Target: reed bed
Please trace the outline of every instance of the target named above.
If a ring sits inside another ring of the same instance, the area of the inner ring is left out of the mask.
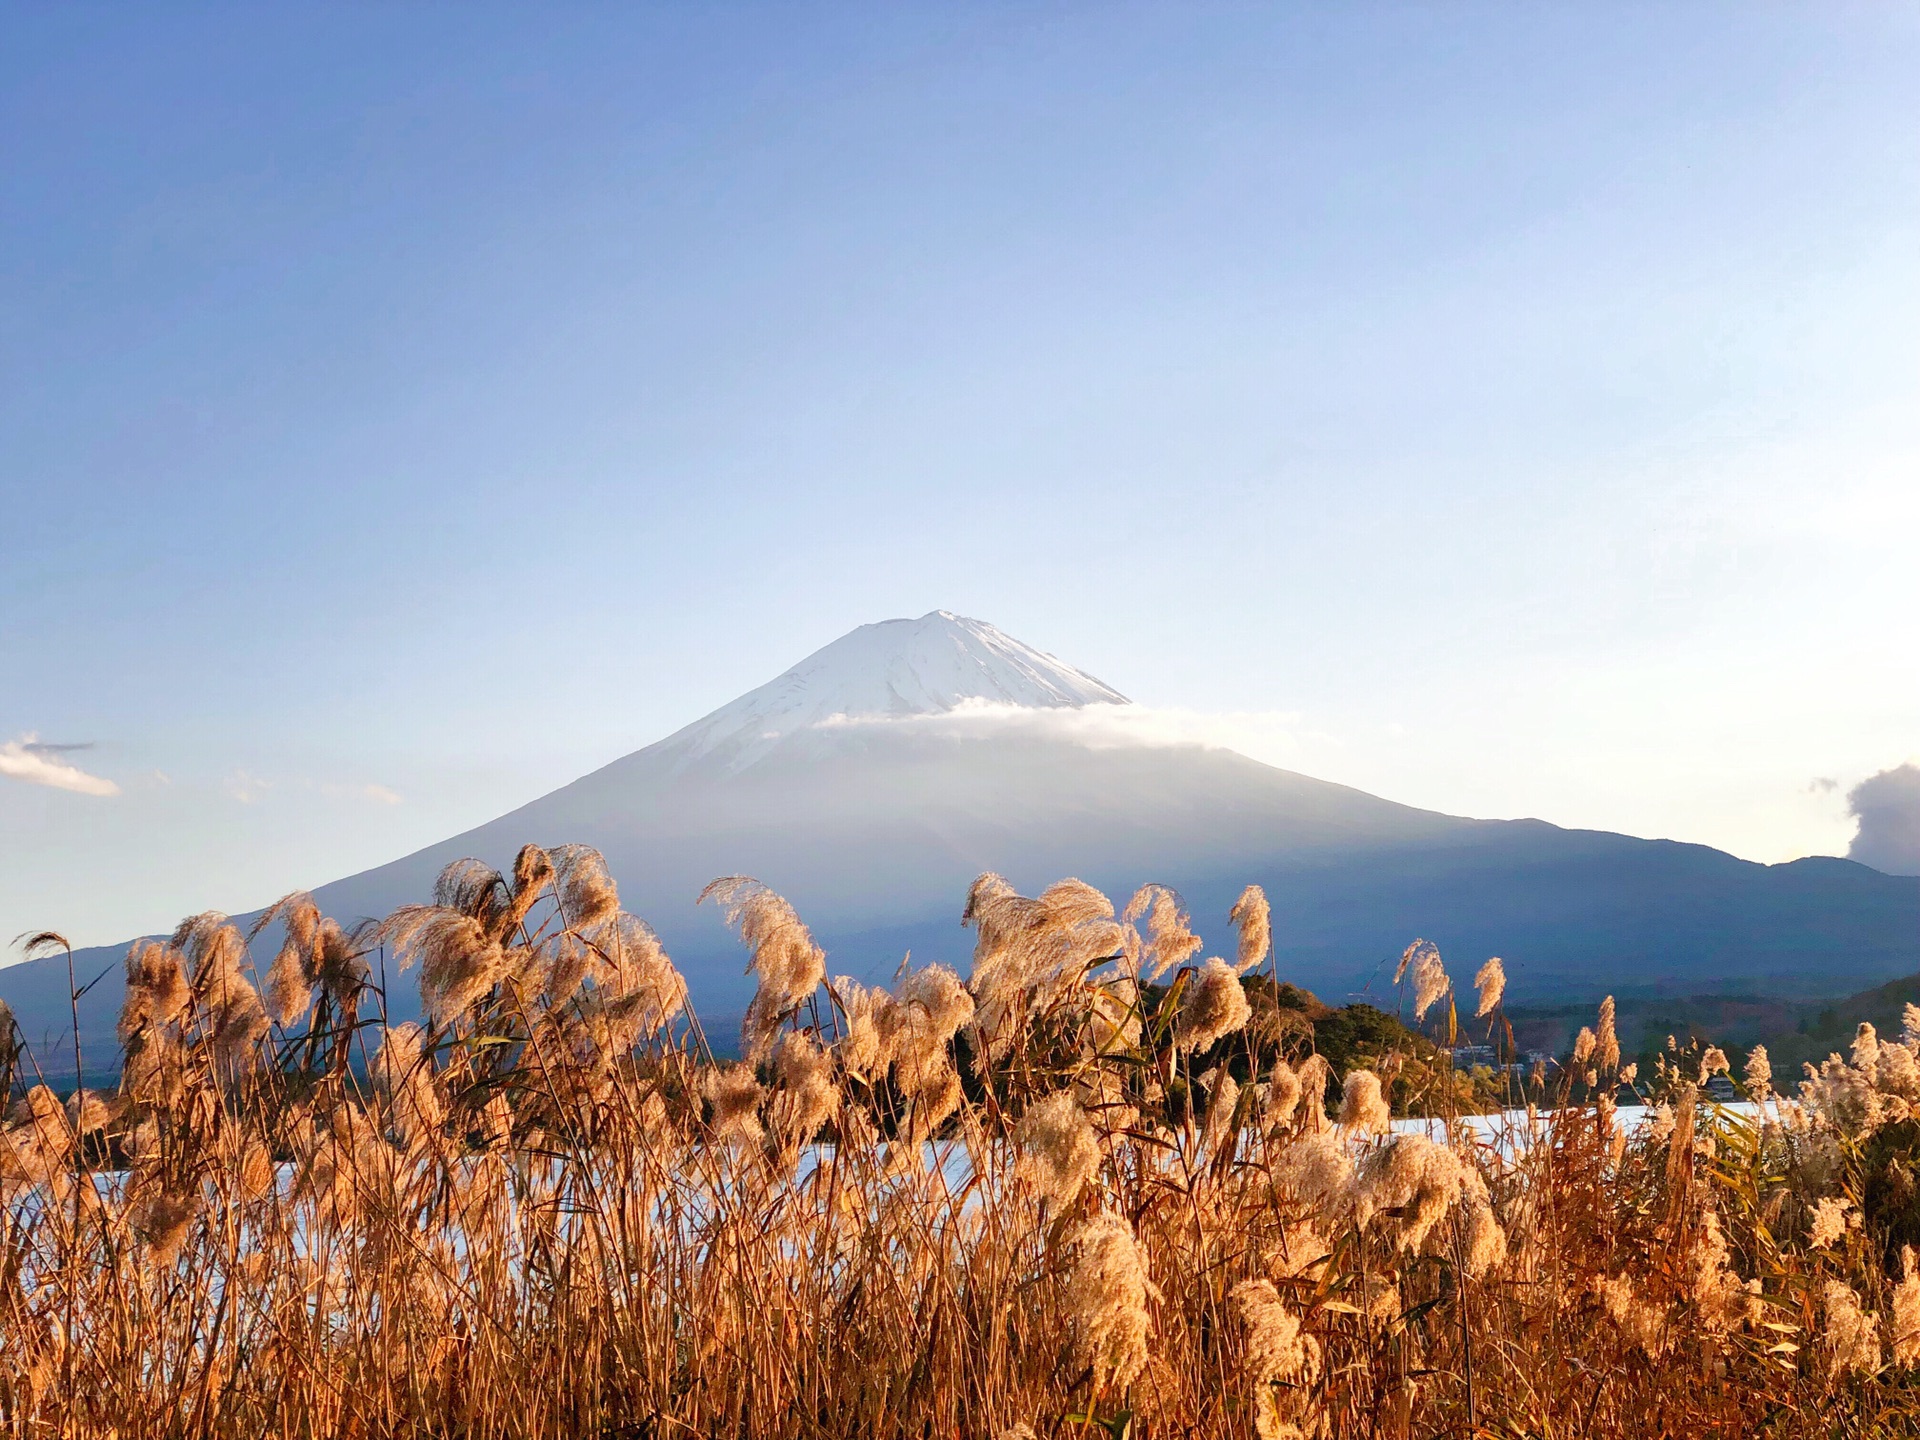
[[[1609,1002],[1553,1082],[1493,1128],[1457,1124],[1455,1087],[1425,1097],[1430,1135],[1392,1128],[1396,1057],[1336,1076],[1305,1034],[1248,1004],[1249,978],[1273,967],[1265,899],[1251,887],[1233,909],[1231,958],[1207,958],[1175,893],[1148,886],[1123,909],[1072,879],[1027,898],[989,874],[968,895],[972,970],[904,969],[886,989],[834,978],[802,920],[781,897],[741,876],[708,887],[742,937],[757,986],[734,1061],[714,1058],[675,968],[590,849],[527,847],[507,875],[470,861],[448,868],[431,901],[350,932],[291,895],[264,917],[286,941],[263,977],[225,917],[204,914],[129,954],[119,1089],[56,1095],[0,1020],[10,1112],[0,1149],[0,1429],[12,1436],[958,1437],[1772,1435],[1914,1434],[1920,1334],[1914,1107],[1920,1100],[1920,1011],[1897,1041],[1870,1031],[1782,1100],[1760,1052],[1741,1076],[1758,1112],[1731,1113],[1703,1096],[1724,1055],[1673,1048],[1646,1077],[1622,1065]],[[1400,966],[1411,1007],[1458,1030],[1501,1029],[1499,962],[1458,998],[1438,950],[1417,942]],[[425,1024],[387,1024],[374,958],[418,969]],[[1630,1134],[1613,1105],[1629,1089],[1657,1108]]]

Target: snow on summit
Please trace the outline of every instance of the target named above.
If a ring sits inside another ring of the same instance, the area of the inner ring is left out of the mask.
[[[913,619],[898,619],[864,625],[810,655],[776,679],[744,695],[661,743],[687,760],[720,755],[735,766],[748,762],[783,736],[838,719],[882,719],[947,713],[971,701],[1041,709],[1129,703],[1126,697],[1090,675],[1018,641],[991,624],[941,610]]]

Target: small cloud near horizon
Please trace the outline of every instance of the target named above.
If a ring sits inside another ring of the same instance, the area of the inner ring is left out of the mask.
[[[396,806],[403,803],[403,797],[396,791],[384,785],[371,782],[358,782],[346,783],[330,782],[300,782],[330,799],[369,800],[386,806]]]
[[[230,798],[244,805],[250,805],[259,799],[264,792],[273,788],[273,782],[243,770],[234,770],[222,783],[222,790]]]
[[[1849,858],[1890,874],[1920,875],[1920,765],[1908,763],[1876,773],[1853,788],[1848,795],[1849,809],[1858,822],[1857,832],[1848,852]]]
[[[16,740],[0,742],[0,775],[27,783],[98,797],[108,797],[120,794],[120,787],[113,781],[86,771],[63,758],[66,754],[92,748],[91,742],[60,744],[42,742],[31,732]]]
[[[316,794],[332,799],[364,800],[387,806],[397,806],[403,803],[403,797],[390,787],[372,782],[343,783],[299,777],[277,780],[238,768],[223,780],[221,788],[229,798],[241,804],[250,805],[262,800],[272,791],[289,791],[295,794]]]

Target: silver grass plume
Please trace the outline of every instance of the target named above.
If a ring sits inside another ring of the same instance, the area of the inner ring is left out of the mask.
[[[1372,1135],[1383,1134],[1390,1128],[1390,1110],[1378,1075],[1366,1069],[1354,1069],[1345,1077],[1339,1122],[1341,1126],[1356,1134]]]
[[[232,1063],[247,1055],[268,1030],[269,1021],[259,995],[243,971],[247,958],[246,943],[238,930],[219,912],[206,912],[181,922],[170,943],[187,956],[194,1000],[200,1011],[205,1034],[216,1057]]]
[[[424,1033],[419,1026],[410,1022],[389,1029],[371,1063],[370,1074],[379,1093],[386,1099],[389,1125],[405,1147],[413,1147],[441,1128],[445,1112],[435,1083],[431,1054],[424,1048]]]
[[[926,1030],[943,1043],[947,1042],[964,1026],[971,1021],[975,1012],[974,1000],[957,974],[945,965],[930,965],[910,972],[897,984],[893,997],[897,1007],[921,1016]]]
[[[197,1210],[196,1197],[188,1192],[160,1191],[135,1208],[131,1218],[135,1232],[147,1246],[150,1260],[163,1268],[170,1268],[179,1254]]]
[[[274,1021],[284,1029],[293,1027],[305,1016],[312,1003],[312,991],[318,974],[313,955],[321,916],[310,894],[294,891],[264,910],[252,928],[256,937],[265,926],[278,918],[284,929],[283,943],[269,969],[264,989],[265,1004]]]
[[[1256,1434],[1263,1440],[1280,1440],[1303,1435],[1290,1418],[1297,1402],[1277,1391],[1276,1382],[1313,1374],[1319,1367],[1319,1342],[1302,1331],[1300,1317],[1283,1303],[1271,1280],[1257,1279],[1239,1282],[1230,1295],[1245,1332],[1245,1378],[1253,1390]]]
[[[490,940],[497,941],[506,931],[505,917],[510,896],[510,888],[506,877],[485,862],[473,857],[462,857],[444,866],[434,884],[432,903],[436,906],[457,912],[477,922]]]
[[[728,926],[736,928],[750,953],[748,972],[758,975],[758,987],[742,1023],[742,1043],[749,1062],[765,1058],[778,1027],[825,979],[824,954],[789,903],[772,890],[751,877],[732,876],[714,880],[700,893],[699,903],[712,898],[722,907]]]
[[[1257,885],[1248,885],[1228,913],[1238,932],[1238,951],[1235,969],[1237,974],[1244,975],[1266,959],[1271,949],[1271,921],[1269,904],[1262,888]]]
[[[298,1024],[312,1004],[315,987],[343,1007],[370,979],[362,948],[334,921],[321,915],[310,894],[294,891],[260,914],[250,931],[251,939],[277,919],[283,924],[284,942],[269,970],[265,987],[265,1000],[270,1015],[285,1029]]]
[[[1824,1288],[1823,1301],[1825,1327],[1821,1337],[1821,1348],[1829,1381],[1834,1384],[1849,1373],[1877,1370],[1883,1360],[1876,1318],[1863,1310],[1858,1294],[1840,1280],[1828,1280]]]
[[[1871,1075],[1877,1070],[1879,1054],[1879,1042],[1875,1028],[1871,1023],[1862,1021],[1858,1026],[1850,1054],[1851,1063],[1864,1074]]]
[[[69,1159],[78,1141],[61,1101],[44,1083],[31,1087],[11,1113],[13,1123],[0,1133],[0,1192],[7,1190],[9,1181],[39,1188],[58,1203],[72,1195],[74,1169]]]
[[[1503,964],[1499,957],[1491,957],[1476,972],[1474,978],[1477,994],[1476,1018],[1483,1018],[1491,1014],[1501,1001],[1506,981]]]
[[[1616,1029],[1616,1010],[1614,998],[1610,995],[1603,999],[1599,1008],[1596,1027],[1596,1042],[1594,1060],[1597,1067],[1603,1074],[1611,1074],[1618,1070],[1620,1059],[1620,1051]]]
[[[532,908],[556,877],[556,870],[550,855],[539,846],[528,844],[518,852],[513,868],[509,900],[500,918],[499,935],[503,940],[524,924]],[[617,909],[617,894],[612,908]],[[600,867],[604,875],[604,863]]]
[[[618,891],[600,851],[588,845],[562,845],[545,852],[551,869],[553,891],[567,927],[578,931],[590,930],[612,918],[619,909]]]
[[[1139,978],[1153,981],[1186,963],[1201,949],[1202,941],[1190,931],[1190,921],[1177,893],[1164,885],[1150,884],[1140,888],[1129,901],[1121,919],[1140,942],[1141,954],[1137,972]],[[1139,936],[1140,922],[1144,920],[1145,936]]]
[[[391,945],[403,972],[417,961],[421,964],[421,994],[430,1015],[440,1024],[460,1016],[487,995],[505,974],[506,956],[482,921],[449,906],[416,905],[396,909],[380,926],[377,933]]]
[[[601,959],[596,974],[597,1004],[611,1031],[614,1050],[629,1051],[640,1037],[664,1029],[686,1008],[687,983],[666,953],[658,936],[642,919],[620,911],[600,921],[593,940],[594,953]]]
[[[1068,987],[1084,986],[1087,973],[1101,960],[1126,956],[1124,928],[1113,920],[1113,905],[1101,892],[1076,879],[1061,880],[1033,898],[1018,895],[1003,878],[990,873],[981,875],[971,888],[961,921],[977,930],[969,988],[975,1004],[975,1063],[983,1067],[1011,1047],[1017,1023],[1029,1014],[1045,1011]]]
[[[842,1094],[834,1079],[831,1059],[808,1034],[793,1031],[782,1037],[774,1053],[773,1064],[776,1086],[769,1108],[775,1131],[782,1148],[790,1154],[812,1141],[821,1128],[838,1112]]]
[[[757,1114],[763,1092],[749,1065],[737,1064],[709,1069],[702,1080],[702,1092],[711,1112],[710,1124],[716,1139],[749,1147],[758,1145],[765,1135]]]
[[[1417,1250],[1432,1230],[1462,1196],[1467,1184],[1467,1169],[1455,1152],[1420,1135],[1402,1134],[1369,1151],[1356,1172],[1353,1182],[1352,1205],[1356,1223],[1364,1228],[1376,1217],[1387,1217],[1395,1244],[1406,1250]]]
[[[1345,1137],[1332,1130],[1319,1130],[1296,1139],[1281,1151],[1273,1168],[1274,1179],[1292,1191],[1305,1212],[1325,1222],[1336,1222],[1351,1206],[1351,1186],[1354,1172],[1352,1148]]]
[[[974,1000],[954,971],[935,964],[907,974],[877,1018],[881,1044],[892,1065],[895,1082],[910,1101],[915,1102],[925,1125],[937,1124],[956,1108],[962,1097],[949,1049],[953,1037],[975,1014]]]
[[[1071,1093],[1061,1091],[1030,1106],[1015,1127],[1013,1139],[1018,1155],[1016,1170],[1057,1210],[1067,1207],[1099,1170],[1101,1154],[1090,1120]]]
[[[1731,1250],[1722,1230],[1717,1211],[1709,1203],[1703,1211],[1688,1263],[1688,1289],[1703,1327],[1710,1334],[1721,1335],[1730,1331],[1747,1316],[1751,1294],[1733,1269]]]
[[[1912,1247],[1903,1245],[1901,1252],[1902,1278],[1893,1290],[1891,1299],[1892,1321],[1892,1355],[1895,1364],[1910,1369],[1920,1365],[1920,1273],[1916,1273],[1915,1255]]]
[[[1324,1129],[1328,1123],[1325,1108],[1327,1087],[1331,1079],[1331,1069],[1325,1057],[1316,1053],[1308,1056],[1297,1069],[1296,1077],[1300,1090],[1300,1119],[1307,1128],[1314,1130]]]
[[[1238,1128],[1235,1124],[1241,1091],[1240,1087],[1225,1067],[1216,1067],[1204,1078],[1208,1091],[1208,1101],[1204,1124],[1202,1142],[1205,1148],[1216,1155],[1233,1152],[1237,1144]]]
[[[1476,1171],[1469,1168],[1467,1174],[1469,1180],[1464,1251],[1464,1269],[1469,1278],[1478,1279],[1505,1263],[1508,1252],[1507,1236],[1494,1211],[1485,1184]]]
[[[314,940],[314,962],[315,978],[321,989],[338,1005],[343,1006],[371,980],[369,968],[365,958],[366,948],[361,942],[369,927],[358,925],[352,933],[344,931],[332,918],[321,918]]]
[[[1811,1212],[1808,1243],[1810,1249],[1823,1249],[1844,1236],[1850,1224],[1850,1208],[1850,1202],[1844,1198],[1830,1196],[1819,1199],[1814,1205]]]
[[[1222,960],[1211,957],[1190,980],[1175,1025],[1174,1041],[1178,1048],[1191,1051],[1204,1051],[1226,1035],[1243,1029],[1252,1014],[1238,974]]]
[[[549,937],[540,948],[545,962],[545,972],[538,981],[548,1007],[562,1007],[580,992],[590,976],[604,965],[604,958],[596,947],[573,931],[563,930],[559,934]]]
[[[1263,1096],[1264,1117],[1270,1126],[1284,1126],[1292,1120],[1301,1098],[1302,1090],[1299,1077],[1284,1059],[1276,1059],[1266,1081]]]
[[[871,989],[848,976],[838,976],[829,985],[830,998],[840,1011],[845,1030],[833,1049],[842,1069],[850,1077],[863,1083],[872,1083],[884,1074],[892,1056],[883,1041],[879,1018],[880,1010],[891,1002],[885,990]]]
[[[1416,939],[1404,952],[1395,974],[1395,983],[1399,984],[1411,969],[1414,991],[1414,1005],[1416,1020],[1423,1020],[1427,1012],[1446,992],[1450,983],[1444,970],[1438,948],[1431,941]]]
[[[1148,1297],[1159,1297],[1148,1278],[1145,1255],[1127,1221],[1110,1210],[1101,1210],[1073,1230],[1066,1245],[1074,1258],[1066,1286],[1065,1307],[1072,1323],[1076,1359],[1093,1370],[1096,1393],[1109,1384],[1124,1388],[1146,1365],[1151,1324],[1147,1309]]]
[[[78,1087],[67,1099],[65,1113],[68,1124],[75,1136],[82,1137],[94,1134],[104,1129],[113,1118],[114,1111],[108,1100],[96,1091]]]
[[[126,962],[126,994],[118,1024],[118,1035],[123,1044],[130,1043],[153,1027],[171,1022],[184,1010],[191,996],[182,958],[172,947],[149,941],[136,941],[129,950]]]
[[[1625,1274],[1600,1280],[1595,1286],[1603,1308],[1620,1332],[1624,1340],[1653,1359],[1659,1359],[1668,1345],[1667,1312],[1665,1307],[1658,1305],[1637,1288],[1630,1277]]]
[[[951,1062],[943,1058],[937,1067],[922,1076],[919,1087],[912,1097],[912,1113],[910,1117],[910,1134],[916,1138],[924,1138],[961,1108],[966,1097],[958,1073]]]

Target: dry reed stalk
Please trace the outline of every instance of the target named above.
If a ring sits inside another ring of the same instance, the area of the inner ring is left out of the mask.
[[[1336,1075],[1303,1034],[1250,1023],[1245,975],[1272,951],[1264,896],[1251,887],[1234,908],[1236,961],[1206,961],[1176,894],[1148,886],[1117,921],[1104,895],[1071,880],[1030,898],[983,876],[965,909],[978,934],[971,976],[926,966],[886,990],[837,979],[822,1008],[823,956],[787,903],[743,876],[719,883],[760,985],[741,1064],[714,1064],[685,1005],[685,983],[590,850],[525,848],[506,875],[472,861],[449,867],[431,901],[353,935],[293,895],[270,914],[284,932],[260,998],[242,937],[219,915],[129,954],[121,1084],[113,1095],[25,1086],[0,1135],[0,1433],[564,1437],[603,1434],[859,1437],[946,1434],[1291,1436],[1505,1430],[1589,1434],[1810,1433],[1838,1414],[1860,1427],[1911,1424],[1906,1374],[1920,1359],[1920,1281],[1908,1250],[1894,1267],[1880,1155],[1920,1111],[1920,1012],[1899,1040],[1865,1032],[1783,1101],[1761,1056],[1745,1072],[1763,1121],[1717,1111],[1697,1088],[1725,1057],[1673,1051],[1649,1087],[1667,1118],[1630,1136],[1613,1115],[1612,1081],[1628,1084],[1608,1003],[1575,1052],[1587,1104],[1506,1118],[1481,1142],[1462,1129],[1453,1080],[1423,1093],[1448,1126],[1432,1136],[1391,1131],[1387,1086],[1410,1053]],[[421,967],[432,1023],[387,1026],[366,958],[382,942]],[[1449,989],[1437,950],[1418,943],[1404,961],[1417,1015]],[[1480,1016],[1495,1015],[1505,978],[1492,961],[1476,976]],[[0,1015],[0,1056],[11,1078],[34,1068]]]

